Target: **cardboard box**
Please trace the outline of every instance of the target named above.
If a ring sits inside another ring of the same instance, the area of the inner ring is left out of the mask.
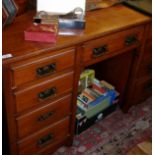
[[[77,134],[79,134],[90,127],[91,126],[95,123],[103,119],[108,115],[114,111],[115,111],[115,110],[117,106],[117,104],[113,104],[111,105],[105,109],[99,112],[93,116],[89,118],[85,115],[82,116],[78,118],[76,118],[76,121],[75,134],[79,135]]]

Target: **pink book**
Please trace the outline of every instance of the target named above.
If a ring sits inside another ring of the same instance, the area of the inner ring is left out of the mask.
[[[56,25],[48,24],[50,25],[44,24],[40,24],[36,25],[32,24],[31,26],[27,28],[24,32],[25,38],[25,40],[32,41],[43,42],[54,43],[56,42],[57,34],[57,27]]]

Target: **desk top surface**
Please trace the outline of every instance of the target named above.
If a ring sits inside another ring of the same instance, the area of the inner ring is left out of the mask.
[[[3,55],[8,54],[12,54],[13,56],[12,58],[6,59],[3,60],[3,63],[7,63],[12,62],[33,56],[35,56],[49,51],[56,50],[82,43],[86,41],[106,35],[110,33],[118,31],[127,28],[148,22],[152,19],[151,18],[138,12],[131,9],[122,5],[118,5],[105,9],[103,9],[90,12],[87,12],[86,17],[86,27],[82,36],[58,36],[57,41],[55,44],[25,41],[24,38],[24,31],[28,26],[28,25],[32,23],[32,19],[35,13],[36,12],[29,12],[19,17],[17,17],[15,21],[9,26],[5,28],[4,28],[2,36],[2,48],[3,52],[2,53]]]

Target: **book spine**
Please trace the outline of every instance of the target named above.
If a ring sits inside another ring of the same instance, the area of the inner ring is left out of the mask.
[[[81,110],[86,111],[87,111],[87,109],[83,103],[79,98],[77,101],[77,105]]]
[[[97,98],[97,99],[90,103],[89,102],[89,107],[95,106],[100,103],[102,102],[100,101],[103,101],[107,96],[108,95],[104,96],[101,96]]]
[[[9,15],[9,16],[7,20],[6,25],[10,24],[13,20],[16,15],[18,10],[17,6],[13,0],[3,0],[3,4],[7,11]]]
[[[94,83],[93,82],[92,87],[93,89],[98,91],[102,94],[104,94],[106,91],[105,90]]]

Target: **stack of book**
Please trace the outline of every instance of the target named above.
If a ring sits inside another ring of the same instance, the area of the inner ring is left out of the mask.
[[[114,103],[116,103],[115,100],[118,96],[118,94],[114,87],[105,81],[100,81],[95,78],[93,81],[92,86],[83,90],[81,94],[78,95],[77,100],[77,105],[80,110],[83,111],[88,118],[92,117],[94,115],[100,111],[101,111]],[[79,115],[81,115],[80,113]]]
[[[24,32],[25,40],[31,41],[44,42],[50,43],[54,43],[56,42],[57,34],[57,27],[55,25],[51,24],[33,24],[27,28]]]
[[[56,43],[57,36],[58,32],[58,16],[52,16],[47,14],[47,13],[43,11],[38,13],[37,13],[35,17],[34,18],[33,22],[24,32],[25,40],[32,41],[44,42],[51,43]]]
[[[79,130],[83,130],[84,128],[86,129],[89,125],[94,123],[97,120],[103,117],[103,115],[108,115],[108,113],[111,113],[115,108],[113,107],[116,107],[116,103],[118,103],[119,95],[120,94],[116,91],[114,86],[107,82],[103,80],[99,81],[96,77],[95,79],[95,71],[93,70],[87,69],[89,70],[85,70],[81,75],[80,81],[82,80],[83,85],[83,89],[81,89],[81,84],[80,86],[79,84],[80,88],[78,89],[83,90],[79,94],[77,98],[77,107],[76,120],[76,124],[77,128],[76,129],[76,133],[79,133]],[[88,84],[84,84],[84,82],[86,83]],[[83,80],[86,79],[88,80]]]

